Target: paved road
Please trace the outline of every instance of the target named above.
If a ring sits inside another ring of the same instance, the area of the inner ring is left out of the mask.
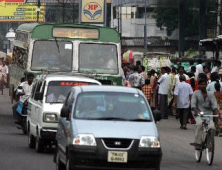
[[[52,150],[49,150],[41,154],[37,153],[33,150],[28,148],[27,140],[27,136],[23,135],[21,130],[19,130],[15,127],[14,122],[12,116],[10,100],[8,94],[8,90],[4,91],[4,95],[0,95],[0,170],[55,170],[55,165],[52,160],[53,156]],[[203,154],[202,163],[197,163],[194,158],[194,151],[193,147],[188,144],[193,141],[193,131],[194,125],[188,125],[188,130],[183,130],[179,129],[179,122],[174,117],[170,117],[170,119],[166,120],[161,120],[157,125],[161,139],[161,143],[163,151],[163,157],[161,166],[161,170],[203,170],[209,170],[209,166],[207,164],[205,160],[205,154]],[[216,137],[216,152],[215,156],[214,163],[210,168],[210,170],[216,170],[221,169],[222,165],[222,138]]]

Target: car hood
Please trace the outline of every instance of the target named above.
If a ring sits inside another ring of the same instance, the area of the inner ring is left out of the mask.
[[[86,120],[74,120],[73,125],[73,130],[79,134],[83,134],[87,133],[88,134],[92,134],[97,138],[123,138],[140,139],[141,136],[154,136],[158,137],[158,133],[154,122],[142,122],[122,121],[110,121]]]

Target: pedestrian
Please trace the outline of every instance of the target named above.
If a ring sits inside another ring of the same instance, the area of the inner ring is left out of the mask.
[[[153,93],[152,98],[150,104],[151,107],[153,111],[156,107],[157,101],[156,103],[157,99],[156,101],[157,97],[157,78],[155,76],[156,71],[153,69],[149,72],[150,78],[150,85],[152,88]]]
[[[213,67],[211,71],[211,73],[216,72],[218,72],[221,66],[221,62],[217,60],[216,59],[213,63]]]
[[[195,80],[199,79],[198,78],[198,74],[200,74],[196,71],[196,67],[194,66],[192,66],[191,69],[191,73],[195,74],[194,75]]]
[[[220,77],[217,72],[213,72],[213,74],[212,72],[210,76],[211,80],[211,81],[207,86],[206,90],[213,93],[216,91],[215,88],[215,83],[220,80]],[[220,90],[222,90],[222,83],[220,82],[221,87]]]
[[[211,80],[210,81],[211,70],[210,72],[210,68],[207,64],[205,67],[204,65],[204,73],[206,74],[208,81],[209,84]]]
[[[195,75],[192,73],[188,73],[188,74],[190,78],[191,79],[186,80],[186,83],[190,84],[192,88],[193,92],[199,89],[198,85],[198,81],[195,79]],[[188,118],[190,119],[190,123],[193,124],[195,124],[195,120],[193,116],[191,110],[191,106],[189,109],[189,114]]]
[[[134,73],[133,66],[129,64],[127,66],[127,70],[125,78],[127,79],[125,80],[129,80],[129,76]]]
[[[150,105],[152,98],[153,93],[152,86],[150,84],[150,80],[148,79],[145,80],[145,84],[142,88],[142,91],[144,94],[146,98]]]
[[[192,59],[189,63],[190,66],[189,67],[187,71],[187,72],[191,72],[191,67],[194,66],[194,61]]]
[[[3,86],[4,82],[3,77],[2,68],[0,66],[0,88],[2,96],[3,94],[3,88],[4,84]]]
[[[174,81],[176,73],[176,69],[177,68],[173,67],[172,66],[171,73],[169,73],[169,88],[168,97],[168,101],[169,105],[168,103],[168,108],[172,114],[172,115],[176,115],[176,113],[175,108],[173,108],[171,107],[174,99],[174,93],[173,95],[174,85]]]
[[[178,74],[175,75],[174,80],[174,88],[180,83],[179,76],[184,75],[187,81],[188,78],[189,80],[188,74],[187,76],[184,72],[186,71],[184,71],[184,67],[182,66],[181,65],[178,69]]]
[[[202,60],[200,59],[199,58],[197,62],[198,64],[196,66],[196,71],[199,73],[197,74],[202,73],[203,73],[203,71]]]
[[[139,71],[140,75],[144,77],[145,81],[148,77],[148,76],[145,71],[145,67],[142,65],[139,66]]]
[[[134,67],[134,73],[129,76],[129,81],[132,87],[136,88],[141,90],[142,88],[145,83],[145,81],[144,77],[139,74],[139,66],[137,65],[135,66]]]
[[[162,74],[158,81],[159,87],[158,93],[160,98],[159,99],[159,105],[160,111],[162,114],[162,118],[164,119],[168,119],[167,104],[168,99],[167,99],[169,88],[169,77],[167,73],[168,69],[167,67],[162,67],[161,70],[161,74]]]
[[[220,91],[221,87],[220,83],[218,82],[220,81],[216,81],[215,85],[214,85],[216,92],[215,90],[214,95],[217,101],[219,111],[220,111],[221,114],[222,112],[222,91]],[[214,122],[216,131],[216,135],[217,135],[221,136],[220,132],[221,134],[222,120],[222,116],[221,118],[220,114],[218,114],[218,118],[216,118]]]
[[[8,69],[8,67],[5,62],[6,61],[2,61],[2,65],[1,66],[3,78],[4,81],[3,82],[4,86],[7,86],[8,82],[7,83],[8,72],[9,74]]]
[[[177,107],[178,113],[179,113],[180,121],[180,129],[184,129],[187,130],[187,124],[189,112],[190,103],[191,97],[193,93],[193,91],[190,84],[186,83],[186,79],[184,75],[179,76],[180,82],[176,87],[174,91],[174,98],[173,107]]]

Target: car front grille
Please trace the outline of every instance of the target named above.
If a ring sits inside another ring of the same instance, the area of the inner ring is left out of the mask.
[[[130,147],[133,142],[134,141],[130,139],[126,139],[110,138],[104,138],[102,139],[102,143],[103,143],[105,147],[110,148],[121,148],[125,149],[130,148]]]

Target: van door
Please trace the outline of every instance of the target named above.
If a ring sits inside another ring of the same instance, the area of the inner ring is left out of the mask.
[[[35,125],[33,123],[33,117],[35,113],[34,112],[33,101],[34,103],[34,96],[37,84],[37,81],[33,86],[31,94],[29,98],[29,101],[27,113],[27,120],[29,124],[28,125],[29,130],[32,135],[34,133]]]
[[[40,100],[36,100],[36,97],[37,93],[41,93],[44,85],[45,83],[41,81],[39,81],[38,83],[37,81],[36,89],[34,95],[32,107],[33,113],[32,118],[32,122],[34,126],[34,128],[35,130],[38,125],[42,120],[43,104],[42,99]],[[34,134],[35,134],[36,137],[36,129]]]

